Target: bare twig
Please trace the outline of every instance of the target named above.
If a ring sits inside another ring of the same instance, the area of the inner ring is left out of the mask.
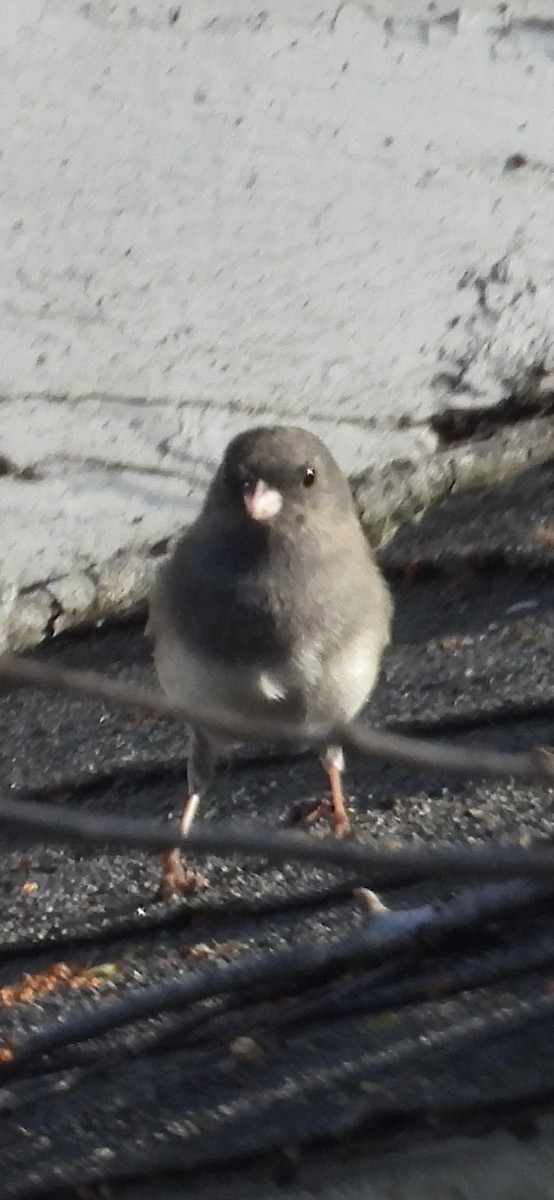
[[[389,910],[372,918],[360,929],[339,940],[321,945],[306,944],[283,953],[265,952],[226,967],[209,968],[193,978],[149,987],[88,1013],[46,1026],[22,1042],[5,1068],[8,1073],[54,1050],[99,1036],[124,1025],[172,1011],[221,995],[247,993],[260,983],[281,986],[288,982],[291,991],[300,984],[314,985],[359,963],[383,962],[409,951],[425,953],[459,930],[467,931],[544,899],[554,891],[554,879],[550,884],[534,885],[520,881],[471,889],[444,903],[395,912]]]
[[[268,1023],[273,1028],[280,1028],[310,1021],[340,1019],[361,1013],[365,1015],[387,1011],[397,1012],[399,1008],[434,999],[442,999],[472,989],[483,988],[511,977],[524,975],[542,968],[554,960],[554,936],[547,934],[534,939],[528,944],[503,945],[496,949],[445,967],[442,963],[414,974],[409,971],[414,966],[413,959],[407,959],[401,972],[397,970],[393,981],[386,980],[376,986],[373,977],[375,972],[365,973],[360,977],[331,983],[290,1002],[283,1012],[273,1015]]]
[[[392,1045],[366,1047],[362,1036],[347,1054],[328,1063],[324,1056],[312,1070],[303,1063],[272,1061],[273,1073],[259,1072],[234,1087],[233,1102],[222,1102],[222,1084],[205,1093],[205,1070],[191,1071],[189,1050],[176,1051],[166,1065],[162,1087],[149,1062],[134,1062],[118,1068],[76,1096],[72,1106],[64,1096],[60,1104],[53,1098],[48,1122],[38,1126],[48,1131],[48,1138],[31,1137],[37,1121],[33,1109],[23,1122],[17,1113],[8,1128],[17,1146],[15,1164],[7,1151],[3,1157],[3,1184],[11,1196],[59,1194],[59,1189],[141,1175],[224,1164],[295,1141],[301,1145],[336,1140],[378,1118],[378,1129],[396,1130],[395,1115],[420,1113],[423,1121],[410,1127],[420,1132],[427,1117],[435,1128],[465,1132],[465,1121],[475,1133],[475,1117],[481,1117],[490,1092],[479,1078],[491,1060],[479,1058],[479,1047],[507,1039],[523,1030],[532,1029],[534,1054],[540,1036],[548,1047],[554,1013],[554,994],[530,998],[517,997],[498,1009],[482,1011],[428,1030],[425,1037],[414,1037],[413,1031]],[[99,1135],[92,1142],[90,1113],[100,1114],[100,1133],[112,1153],[95,1156]],[[155,1097],[153,1119],[143,1106],[139,1112],[141,1137],[137,1136],[137,1098],[146,1095]],[[466,1066],[459,1088],[452,1085],[451,1059]],[[513,1061],[500,1097],[514,1098]],[[117,1134],[111,1127],[114,1089],[117,1101]],[[548,1080],[543,1078],[541,1096],[548,1098]],[[522,1098],[529,1103],[529,1088],[521,1087]],[[531,1101],[537,1100],[537,1088],[531,1094]],[[61,1125],[70,1122],[69,1135]]]
[[[251,717],[246,730],[244,721],[228,710],[198,708],[192,709],[168,701],[163,695],[107,678],[93,671],[76,671],[3,654],[0,658],[0,676],[40,687],[71,692],[95,698],[119,706],[142,709],[156,715],[211,727],[233,740],[267,739],[294,743],[312,741],[315,746],[332,742],[348,745],[369,756],[381,759],[410,763],[416,766],[452,772],[467,776],[477,775],[518,779],[529,782],[554,782],[554,755],[537,747],[528,753],[506,754],[491,750],[451,746],[362,727],[359,723],[333,730],[322,729],[321,733],[307,739],[305,731],[296,723]]]
[[[376,875],[393,874],[396,879],[439,878],[453,879],[488,878],[502,880],[524,877],[534,879],[554,880],[554,848],[524,849],[518,846],[496,846],[466,847],[443,845],[398,848],[381,841],[377,847],[353,841],[317,840],[309,838],[305,833],[277,832],[241,822],[196,824],[185,839],[170,826],[144,820],[81,813],[65,808],[0,795],[0,824],[35,833],[60,844],[130,846],[155,851],[163,851],[178,845],[198,854],[232,855],[260,858],[277,863],[288,861],[308,862],[320,866],[354,869],[357,877],[368,881]]]
[[[276,834],[256,828],[213,824],[207,827],[199,825],[188,834],[187,848],[198,853],[241,854],[280,862],[290,859],[324,865],[355,869],[367,877],[376,871],[393,870],[396,876],[440,876],[507,878],[517,875],[550,878],[554,870],[553,850],[488,847],[470,851],[456,846],[397,850],[381,844],[378,849],[353,843],[314,842],[294,833]],[[357,725],[340,733],[361,752],[464,773],[504,774],[526,779],[554,779],[554,757],[546,751],[536,750],[528,754],[508,755],[486,750],[471,750],[367,730]],[[72,812],[44,804],[36,805],[11,796],[0,798],[0,821],[40,833],[56,841],[91,844],[131,845],[152,850],[168,849],[180,841],[176,832],[152,823]],[[146,708],[158,715],[187,719],[188,712],[159,695],[108,679],[93,672],[78,672],[4,655],[0,659],[0,675],[42,686],[60,688],[127,706]],[[298,740],[300,736],[297,726],[285,725],[287,737]],[[268,725],[262,721],[263,731],[267,733]]]

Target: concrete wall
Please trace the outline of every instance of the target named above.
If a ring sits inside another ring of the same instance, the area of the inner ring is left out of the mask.
[[[310,425],[326,438],[350,471],[397,461],[431,462],[437,443],[429,419],[446,405],[494,405],[554,368],[554,13],[551,0],[490,6],[402,0],[369,4],[319,0],[272,0],[262,11],[247,0],[2,0],[0,35],[1,138],[0,339],[0,478],[2,584],[0,640],[16,645],[143,594],[159,544],[191,516],[223,444],[235,430],[255,421],[289,420]]]

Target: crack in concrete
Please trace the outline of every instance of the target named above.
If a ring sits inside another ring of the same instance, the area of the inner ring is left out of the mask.
[[[155,560],[190,519],[226,441],[248,423],[289,422],[314,428],[350,469],[365,525],[378,544],[451,489],[504,476],[552,454],[554,346],[550,233],[551,151],[541,107],[554,41],[551,0],[509,3],[391,0],[277,0],[257,11],[242,0],[205,0],[201,5],[157,5],[151,0],[44,0],[22,20],[15,0],[5,0],[12,15],[14,62],[4,117],[9,171],[3,372],[0,418],[3,570],[0,579],[0,643],[26,645],[63,627],[121,611],[144,598]],[[90,129],[79,122],[73,103],[76,86],[91,107]],[[192,151],[185,165],[174,146],[184,130]],[[145,55],[137,78],[136,45],[156,46],[160,55]],[[143,189],[136,164],[149,162],[151,187]],[[234,55],[242,71],[226,71]],[[104,69],[114,55],[120,70]],[[182,72],[183,53],[194,70]]]
[[[506,428],[486,441],[468,443],[450,450],[440,451],[436,455],[417,464],[408,461],[389,464],[380,471],[368,470],[352,480],[354,494],[361,519],[373,544],[379,547],[387,544],[403,524],[419,520],[432,505],[450,492],[465,488],[498,483],[532,466],[545,463],[554,458],[554,423],[548,416]]]
[[[82,469],[94,470],[99,469],[109,472],[129,472],[140,475],[165,477],[178,479],[185,478],[179,471],[168,468],[145,465],[128,461],[90,456],[68,455],[60,454],[47,457],[41,461],[40,466],[63,464],[75,465]],[[29,468],[24,469],[38,470],[38,463]],[[187,476],[187,482],[190,482],[190,476]]]

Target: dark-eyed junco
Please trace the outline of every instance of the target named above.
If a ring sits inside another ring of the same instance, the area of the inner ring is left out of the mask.
[[[204,721],[207,708],[225,709],[244,722],[244,738],[249,739],[248,718],[295,721],[302,735],[348,723],[358,714],[372,691],[389,634],[392,610],[391,598],[358,521],[347,480],[323,442],[302,428],[280,426],[249,429],[230,442],[210,487],[200,515],[182,536],[170,560],[161,568],[151,599],[149,629],[155,638],[155,662],[161,684],[172,700],[203,710],[202,724],[193,729],[188,769],[188,797],[181,820],[181,833],[189,830],[201,797],[213,780],[215,761],[221,743]],[[349,828],[341,782],[344,763],[341,746],[329,745],[321,759],[330,780],[334,831],[339,837]],[[177,850],[167,856],[162,883],[164,893],[194,886],[194,877],[184,869]]]

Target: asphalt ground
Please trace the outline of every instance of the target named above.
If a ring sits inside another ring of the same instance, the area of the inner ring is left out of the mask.
[[[343,1166],[362,1144],[366,1152],[437,1141],[455,1132],[478,1134],[508,1128],[529,1139],[554,1100],[554,926],[551,895],[528,897],[440,937],[371,962],[295,980],[264,978],[263,965],[291,952],[336,945],[370,919],[354,887],[371,886],[394,911],[455,899],[471,885],[424,881],[400,884],[391,873],[368,879],[291,863],[279,868],[216,856],[191,861],[210,881],[207,891],[166,904],[156,898],[160,859],[144,852],[92,852],[48,845],[2,830],[0,888],[0,1151],[4,1197],[102,1195],[86,1188],[130,1186],[132,1196],[176,1176],[196,1192],[210,1180],[239,1187],[261,1155],[272,1182],[289,1188],[311,1153]],[[394,637],[367,720],[385,726],[509,750],[554,744],[551,669],[554,640],[554,469],[548,465],[494,488],[451,496],[413,528],[401,532],[383,558],[398,603]],[[177,726],[72,697],[3,686],[0,695],[0,777],[3,788],[83,810],[164,819],[179,807],[185,786],[186,738]],[[371,841],[533,844],[554,834],[554,788],[459,779],[350,756],[346,780],[358,838]],[[314,756],[289,756],[274,748],[246,747],[223,767],[202,818],[254,818],[278,829],[291,822],[291,809],[320,795],[325,778]],[[143,1019],[18,1064],[18,1050],[32,1033],[157,985],[191,981],[220,971],[212,997]],[[149,643],[136,619],[44,643],[35,656],[142,684],[154,682]],[[248,959],[261,964],[255,987],[239,993],[225,990],[225,972]],[[305,836],[325,837],[325,827],[313,827]]]

